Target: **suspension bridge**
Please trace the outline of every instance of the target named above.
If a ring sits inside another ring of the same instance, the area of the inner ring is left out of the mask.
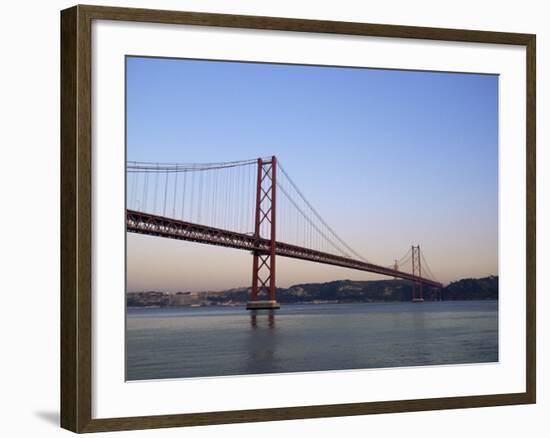
[[[276,257],[278,256],[343,267],[408,280],[412,282],[412,301],[424,301],[424,287],[439,291],[442,286],[436,279],[418,245],[410,247],[404,255],[387,266],[372,263],[357,252],[339,236],[307,199],[276,158],[272,157],[228,162],[183,164],[169,163],[127,162],[127,202],[126,225],[129,232],[244,250],[252,253],[252,285],[247,309],[274,309],[279,307],[276,298]]]

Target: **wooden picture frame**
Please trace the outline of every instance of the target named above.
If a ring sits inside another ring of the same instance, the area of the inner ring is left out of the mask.
[[[88,6],[76,6],[61,12],[61,426],[75,432],[89,432],[281,420],[477,407],[536,403],[536,262],[535,223],[536,211],[535,196],[536,172],[535,140],[536,82],[535,75],[536,35],[527,34],[310,20],[283,18]],[[92,276],[91,268],[92,226],[92,158],[91,154],[92,106],[91,73],[92,67],[91,26],[93,20],[107,20],[302,32],[497,44],[525,46],[526,50],[526,143],[527,169],[526,218],[527,224],[526,247],[526,392],[518,393],[324,405],[183,414],[93,419],[92,414]]]

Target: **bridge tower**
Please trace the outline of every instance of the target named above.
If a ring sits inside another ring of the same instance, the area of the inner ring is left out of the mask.
[[[254,236],[256,240],[255,249],[253,253],[252,286],[250,299],[246,308],[252,310],[259,309],[277,309],[281,306],[276,302],[276,287],[275,283],[276,265],[276,179],[277,159],[273,155],[270,160],[258,159]],[[258,296],[264,292],[268,295],[268,299],[258,300]],[[261,235],[263,230],[268,236]],[[270,244],[264,244],[266,238]]]
[[[418,244],[415,248],[414,244],[412,247],[412,275],[418,278],[421,278],[421,260],[420,247]],[[424,302],[423,293],[423,286],[421,281],[417,280],[413,280],[412,289],[412,302]]]

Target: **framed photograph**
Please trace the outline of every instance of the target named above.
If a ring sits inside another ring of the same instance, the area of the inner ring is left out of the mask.
[[[535,35],[297,19],[87,6],[76,6],[61,13],[61,424],[76,433],[535,403]]]

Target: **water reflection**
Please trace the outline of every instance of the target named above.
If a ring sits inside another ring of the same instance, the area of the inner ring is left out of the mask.
[[[276,367],[277,359],[277,348],[278,342],[276,334],[276,319],[274,310],[250,310],[250,325],[252,329],[247,344],[248,351],[246,368],[249,373],[270,372]]]
[[[254,310],[250,310],[250,326],[255,329],[259,328],[258,327],[258,317],[260,322],[260,326],[262,326],[266,320],[268,329],[275,329],[275,314],[274,310],[268,310],[267,314],[263,313],[259,313],[262,311]],[[262,318],[265,314],[266,318]]]
[[[424,309],[419,309],[419,311],[413,312],[412,313],[413,327],[416,332],[420,332],[426,329],[426,313],[422,310]]]

